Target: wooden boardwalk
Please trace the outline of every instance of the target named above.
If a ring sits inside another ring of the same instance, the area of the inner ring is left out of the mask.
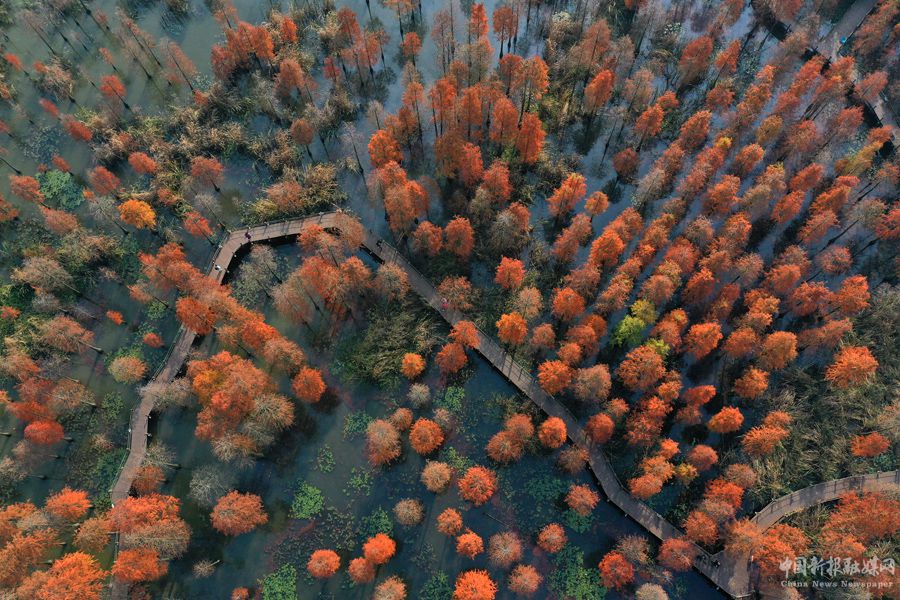
[[[560,401],[544,392],[529,370],[519,364],[490,336],[479,330],[478,352],[546,414],[563,419],[572,442],[588,451],[590,468],[610,502],[660,540],[682,537],[683,533],[654,510],[630,494],[618,479],[607,457],[601,448],[591,443],[580,423]],[[843,493],[856,490],[896,490],[900,484],[900,473],[894,471],[842,479],[815,485],[787,495],[772,502],[753,518],[762,528],[767,528],[785,516],[838,497]],[[307,224],[318,224],[325,228],[335,228],[339,222],[337,211],[308,217],[257,226],[232,232],[220,246],[210,265],[209,277],[221,282],[237,251],[250,242],[271,240],[297,235]],[[431,282],[394,248],[371,231],[366,231],[363,246],[382,263],[395,263],[406,272],[411,288],[451,325],[466,318],[461,312],[445,306]],[[727,556],[722,552],[712,555],[698,547],[694,567],[723,591],[735,599],[751,595],[748,561]],[[117,480],[111,490],[113,504],[127,497],[134,479],[146,455],[148,435],[148,417],[155,407],[143,398],[134,411],[130,429],[129,453]],[[153,381],[169,382],[178,375],[197,336],[182,326],[176,337],[166,361],[154,377]]]
[[[208,276],[221,284],[227,269],[237,252],[245,245],[253,241],[264,241],[297,234],[308,224],[320,224],[324,227],[333,227],[336,213],[324,213],[310,217],[257,226],[230,233],[219,247],[210,264]],[[132,413],[129,430],[129,453],[113,486],[110,491],[111,500],[113,504],[127,497],[133,482],[146,456],[148,436],[148,419],[154,407],[151,401],[142,398]],[[197,336],[185,327],[180,327],[164,363],[151,380],[166,383],[171,382],[179,373],[190,351]],[[220,265],[223,269],[216,271],[215,265]],[[249,231],[250,238],[245,237]]]
[[[822,503],[835,500],[848,493],[857,492],[888,492],[900,490],[900,471],[895,470],[871,474],[852,476],[820,483],[796,491],[774,500],[754,515],[751,520],[763,529],[767,529],[785,517]]]

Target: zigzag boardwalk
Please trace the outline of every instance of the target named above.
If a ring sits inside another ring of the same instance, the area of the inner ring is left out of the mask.
[[[563,419],[572,442],[588,451],[590,467],[609,501],[660,540],[682,537],[681,531],[644,503],[633,497],[621,484],[604,452],[590,442],[579,422],[561,402],[546,393],[528,371],[522,367],[488,335],[479,331],[479,353],[524,394],[547,414]],[[808,487],[773,501],[753,518],[764,530],[785,516],[836,498],[849,491],[895,490],[900,486],[900,472],[892,471],[836,480]],[[307,224],[318,224],[325,228],[334,228],[337,224],[337,211],[313,216],[257,226],[231,233],[220,246],[210,265],[209,277],[221,282],[236,253],[250,241],[265,241],[297,235]],[[451,325],[465,318],[459,311],[443,306],[437,290],[413,265],[394,248],[368,230],[363,241],[365,248],[382,262],[392,262],[403,268],[408,277],[411,288]],[[730,596],[737,598],[748,596],[751,592],[747,559],[737,560],[720,552],[713,556],[699,548],[694,567]],[[116,482],[111,490],[111,498],[114,503],[127,497],[134,479],[146,455],[148,432],[148,418],[154,407],[151,402],[142,399],[134,411],[130,429],[129,454]],[[197,336],[182,326],[176,337],[166,361],[152,380],[168,382],[177,377]],[[213,265],[220,265],[224,268],[217,272]]]

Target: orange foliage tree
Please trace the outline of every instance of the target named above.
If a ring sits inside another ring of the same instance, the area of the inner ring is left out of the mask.
[[[104,580],[108,573],[100,568],[95,558],[82,552],[73,552],[63,556],[54,562],[50,569],[45,572],[40,571],[33,574],[31,578],[25,581],[19,591],[31,590],[31,597],[41,600],[66,600],[70,599],[95,600],[100,600]]]
[[[484,546],[483,539],[471,530],[467,530],[457,537],[457,541],[456,550],[458,554],[465,556],[471,559],[484,551]]]
[[[538,427],[538,437],[542,445],[548,448],[553,449],[558,448],[564,444],[567,438],[566,426],[562,419],[555,417],[549,417]]]
[[[307,564],[307,570],[312,577],[320,579],[326,579],[334,575],[338,570],[340,566],[340,558],[337,553],[332,550],[326,549],[321,549],[313,552]]]
[[[863,346],[848,346],[840,350],[831,364],[826,371],[825,377],[835,388],[844,389],[861,384],[871,379],[879,364],[867,347]]]
[[[118,554],[112,568],[112,573],[116,578],[126,582],[132,583],[155,580],[161,578],[168,570],[168,564],[160,560],[158,552],[150,548],[123,549]]]
[[[64,487],[61,491],[48,498],[45,504],[45,509],[53,516],[66,521],[73,522],[80,520],[87,512],[91,505],[86,492],[78,490],[73,490],[68,487]]]
[[[537,537],[537,543],[540,548],[549,553],[555,553],[561,551],[565,546],[567,542],[567,537],[564,529],[559,523],[551,523],[542,528]]]
[[[421,455],[427,455],[432,453],[440,446],[444,439],[444,434],[439,425],[433,421],[425,418],[419,418],[412,426],[409,435],[411,445],[416,452]]]
[[[152,207],[147,203],[143,201],[134,199],[129,199],[119,205],[118,209],[120,217],[123,222],[132,226],[138,229],[153,227],[156,222],[156,214]]]
[[[527,165],[534,164],[537,160],[543,148],[545,135],[540,117],[533,113],[526,113],[523,117],[516,140],[516,147],[523,163]]]
[[[442,374],[448,375],[456,373],[464,367],[467,363],[467,359],[464,348],[460,343],[453,342],[445,345],[438,353],[435,357],[435,361],[440,369]]]
[[[249,532],[268,521],[268,516],[263,507],[261,498],[254,494],[232,491],[218,500],[211,514],[211,521],[214,528],[227,535],[234,536]]]
[[[396,552],[396,542],[384,533],[379,533],[374,536],[369,538],[363,545],[363,552],[365,559],[373,564],[378,565],[385,564],[393,557]]]
[[[470,501],[477,506],[479,506],[487,502],[495,492],[497,485],[497,481],[495,473],[491,470],[480,466],[475,466],[469,468],[459,480],[458,483],[460,494],[464,499]]]
[[[454,536],[461,530],[463,523],[461,515],[455,509],[449,508],[443,511],[437,518],[437,530],[444,535],[450,536]]]
[[[538,371],[538,378],[542,388],[549,394],[556,394],[567,388],[571,383],[574,377],[575,373],[574,369],[560,360],[549,360],[540,364]]]
[[[496,269],[495,282],[503,288],[507,290],[516,289],[520,287],[525,277],[525,270],[524,265],[521,260],[506,257],[502,257],[500,263]]]
[[[419,376],[424,370],[426,366],[425,360],[421,355],[413,353],[405,353],[401,362],[401,371],[406,378],[412,380]]]
[[[522,344],[525,340],[527,335],[527,324],[524,318],[517,312],[503,314],[496,323],[499,339],[505,343],[515,346]]]
[[[603,583],[606,586],[618,590],[622,590],[634,580],[634,568],[630,562],[620,553],[615,550],[606,554],[598,565]]]
[[[302,367],[292,381],[292,389],[297,398],[304,402],[310,403],[314,403],[319,401],[326,390],[326,386],[319,370],[311,367]]]
[[[851,444],[851,450],[854,456],[866,458],[874,457],[882,454],[890,448],[890,441],[884,436],[877,432],[873,432],[866,435],[859,435],[854,437]]]
[[[494,600],[497,592],[497,586],[486,571],[480,570],[471,570],[464,572],[457,578],[453,596],[453,600]]]
[[[649,390],[662,377],[665,371],[662,359],[658,352],[649,346],[639,346],[628,353],[626,357],[620,364],[617,370],[617,375],[627,387],[633,390]]]
[[[586,485],[573,485],[570,488],[565,498],[567,506],[576,513],[581,516],[588,516],[595,507],[599,501],[599,495]]]
[[[456,217],[448,223],[444,229],[444,233],[445,241],[444,246],[446,249],[462,259],[467,259],[470,255],[474,247],[474,231],[468,219],[464,217]]]
[[[527,597],[531,597],[536,593],[542,582],[543,578],[534,566],[528,565],[517,565],[511,572],[509,578],[509,589],[518,596]]]

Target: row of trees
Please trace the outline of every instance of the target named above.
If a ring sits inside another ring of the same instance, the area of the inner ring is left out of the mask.
[[[607,27],[598,23],[584,31],[580,44],[599,49],[588,62],[584,90],[586,115],[591,116],[613,98],[628,105],[636,149],[616,152],[613,161],[617,181],[636,179],[635,209],[626,209],[594,239],[586,262],[570,270],[547,302],[555,322],[530,324],[545,306],[539,290],[522,286],[528,272],[515,254],[501,258],[495,279],[519,310],[503,314],[495,326],[502,342],[538,355],[556,349],[537,369],[541,385],[551,395],[574,391],[581,400],[605,402],[606,408],[592,417],[587,430],[596,441],[606,442],[619,422],[628,443],[646,453],[628,487],[638,498],[652,498],[672,478],[686,484],[717,465],[720,454],[711,445],[694,444],[677,465],[673,459],[682,452],[677,441],[662,439],[666,418],[677,409],[676,419],[689,426],[704,422],[708,432],[728,437],[743,430],[741,445],[748,462],[771,453],[790,433],[791,414],[773,410],[748,428],[739,402],[760,398],[768,389],[771,376],[795,363],[802,350],[819,363],[853,327],[850,319],[869,306],[868,280],[851,272],[855,256],[879,240],[895,240],[897,209],[870,195],[873,189],[896,180],[897,166],[887,162],[864,184],[861,179],[891,134],[886,127],[869,131],[862,149],[852,149],[832,166],[810,161],[826,148],[837,152],[862,124],[860,108],[840,108],[843,94],[853,86],[852,58],[825,66],[818,56],[807,61],[780,95],[775,89],[795,64],[800,35],[788,39],[739,100],[732,79],[744,48],[737,40],[713,55],[721,30],[686,44],[677,68],[679,87],[652,100],[653,73],[647,69],[618,82]],[[449,61],[448,74],[429,90],[439,173],[458,184],[472,200],[444,227],[415,219],[427,214],[427,204],[394,201],[393,181],[407,182],[402,146],[423,130],[417,102],[404,103],[394,120],[374,134],[368,148],[391,228],[399,236],[410,234],[423,261],[445,251],[466,262],[475,248],[457,243],[455,231],[463,224],[475,232],[465,238],[477,241],[480,224],[500,221],[508,207],[510,172],[530,163],[520,145],[516,163],[496,160],[485,169],[483,156],[517,143],[528,106],[549,91],[544,60],[506,55],[495,76]],[[588,197],[583,177],[572,172],[547,199],[550,215],[565,225],[552,247],[557,267],[565,272],[578,250],[593,237],[591,220],[608,206],[602,191]],[[707,480],[703,502],[684,523],[690,541],[711,545],[730,532],[747,488],[756,480],[752,467],[739,461],[729,466],[728,476]],[[823,373],[835,388],[848,388],[869,382],[879,364],[866,346],[841,347]],[[716,77],[706,88],[706,105],[683,122],[673,142],[650,165],[640,157],[644,143],[661,133],[663,123],[707,75]],[[705,385],[686,388],[672,360],[681,353],[689,365],[717,358],[744,369],[727,390]],[[466,363],[465,348],[477,348],[477,338],[464,335],[471,322],[455,325],[447,345],[434,357],[443,374],[456,374]],[[472,310],[473,288],[464,277],[449,277],[439,291],[456,309]],[[610,341],[629,350],[615,370],[592,361],[610,320]],[[748,250],[752,230],[762,228],[789,238],[773,256]],[[860,432],[853,446],[858,457],[875,456],[889,447],[882,434]],[[500,463],[522,454],[512,435],[501,431],[487,450]],[[406,356],[402,371],[412,380],[424,372],[423,356]],[[615,373],[624,394],[639,396],[630,403],[618,398],[607,402],[612,386],[609,373]],[[702,408],[719,394],[735,399],[706,418]],[[791,532],[776,530],[767,542],[791,536]],[[701,215],[686,219],[693,202],[701,207]],[[662,213],[654,219],[644,216],[657,205]],[[480,31],[476,10],[469,31]],[[661,200],[673,191],[678,196],[663,204]],[[616,322],[623,307],[629,313]]]

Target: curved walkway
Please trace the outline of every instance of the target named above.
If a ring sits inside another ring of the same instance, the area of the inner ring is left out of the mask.
[[[561,402],[545,392],[527,369],[523,368],[488,335],[479,331],[479,353],[548,415],[558,417],[565,422],[569,436],[574,443],[588,450],[590,467],[608,500],[660,540],[682,537],[683,533],[654,510],[631,495],[618,479],[605,453],[590,442],[579,422]],[[835,499],[843,493],[856,490],[866,491],[896,489],[900,482],[900,472],[894,471],[836,480],[812,486],[773,501],[752,519],[765,529],[785,516],[826,501]],[[220,282],[236,253],[250,241],[269,240],[296,235],[308,224],[318,224],[325,228],[336,227],[338,212],[330,212],[308,217],[257,226],[231,233],[220,246],[210,265],[209,276]],[[371,231],[367,231],[362,245],[380,261],[395,263],[407,273],[410,287],[451,325],[466,318],[461,312],[443,306],[437,291],[427,278],[394,248]],[[747,561],[730,558],[721,553],[712,555],[699,548],[694,567],[730,596],[738,598],[751,594]],[[129,454],[117,480],[111,490],[113,504],[127,497],[134,479],[146,455],[148,434],[148,418],[154,407],[150,401],[142,399],[133,414],[130,430]],[[165,362],[152,380],[168,382],[177,377],[197,335],[182,327],[179,331]],[[225,268],[217,272],[212,266],[217,264]]]
[[[900,470],[895,470],[864,475],[852,476],[820,483],[796,491],[774,500],[754,515],[751,520],[764,530],[775,524],[782,518],[825,502],[836,500],[845,494],[853,492],[895,491],[900,489]]]

